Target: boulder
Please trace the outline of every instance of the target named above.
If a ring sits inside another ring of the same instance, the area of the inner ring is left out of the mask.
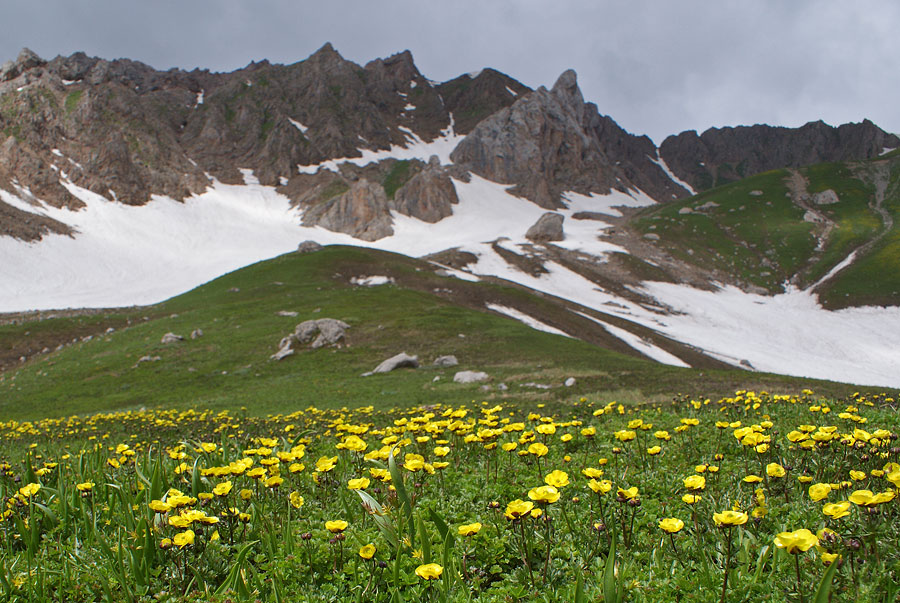
[[[311,342],[310,349],[316,349],[330,345],[336,345],[345,337],[345,330],[351,326],[340,320],[329,318],[310,320],[302,322],[296,326],[294,332],[282,338],[277,352],[269,357],[273,359],[280,360],[295,353],[294,345],[298,343],[303,344]]]
[[[314,241],[310,240],[307,240],[300,243],[297,248],[297,253],[308,253],[318,251],[322,249],[322,245]]]
[[[459,365],[458,359],[453,355],[443,355],[438,357],[434,360],[433,365],[440,367],[451,367]]]
[[[167,332],[161,339],[161,343],[166,344],[175,343],[184,340],[184,337],[171,332]]]
[[[196,329],[191,332],[190,337],[195,340],[203,336],[204,334],[202,330],[203,329]]]
[[[405,215],[413,217],[429,223],[435,223],[453,214],[451,206],[459,202],[455,187],[449,177],[439,168],[429,163],[429,167],[414,176],[394,193],[394,198],[389,203],[389,207]]]
[[[813,202],[817,205],[828,205],[838,203],[840,200],[836,192],[832,189],[829,189],[813,194]]]
[[[553,212],[547,212],[542,215],[535,224],[530,227],[526,233],[526,238],[535,242],[556,241],[560,241],[564,239],[563,225],[564,217],[560,214]]]
[[[418,357],[409,355],[404,352],[402,352],[380,363],[370,374],[384,373],[392,371],[398,368],[403,368],[407,367],[412,368],[418,368],[419,366]]]
[[[470,371],[460,371],[455,374],[453,380],[456,383],[472,383],[485,381],[489,379],[489,375],[486,373],[478,371]]]
[[[571,387],[575,385],[576,384],[576,380],[574,377],[570,377],[566,379],[564,383],[565,387]]]

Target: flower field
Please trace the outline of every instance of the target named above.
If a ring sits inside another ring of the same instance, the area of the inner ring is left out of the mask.
[[[826,401],[806,390],[793,396],[741,391],[718,401],[681,397],[666,405],[626,407],[614,401],[583,399],[573,403],[437,406],[384,410],[369,407],[323,411],[312,407],[260,418],[241,411],[141,411],[0,425],[0,592],[7,601],[470,601],[895,601],[900,581],[900,449],[895,399],[883,395]]]

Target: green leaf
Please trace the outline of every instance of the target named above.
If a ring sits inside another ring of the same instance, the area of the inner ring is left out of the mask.
[[[612,603],[618,603],[619,599],[619,595],[618,582],[615,570],[616,556],[616,534],[614,530],[612,533],[612,543],[608,553],[604,571],[603,587],[604,601]]]
[[[241,573],[250,549],[260,541],[254,541],[245,545],[239,552],[234,563],[230,569],[224,581],[215,592],[216,595],[220,596],[225,594],[229,589],[235,592],[241,597],[245,598],[249,597],[249,591]]]
[[[826,571],[819,585],[814,598],[814,603],[829,603],[832,580],[837,568],[838,562],[832,562]]]
[[[421,516],[417,515],[416,519],[417,527],[421,543],[423,555],[423,562],[426,564],[432,563],[431,548],[431,544],[429,534],[428,534],[423,520]]]
[[[389,469],[394,487],[401,505],[401,508],[405,515],[410,539],[410,546],[415,548],[415,534],[416,528],[413,520],[412,505],[411,500],[405,487],[403,476],[396,462],[392,449],[389,454],[388,463]]]
[[[199,455],[195,460],[193,465],[192,474],[192,496],[196,498],[201,491],[201,474],[199,464],[201,458]]]
[[[575,590],[574,599],[574,603],[584,603],[585,599],[584,591],[583,574],[581,570],[580,566],[576,565],[576,573],[577,571]]]
[[[362,490],[356,490],[356,492],[362,500],[362,504],[366,511],[376,524],[383,536],[395,550],[399,550],[399,537],[397,529],[393,521],[385,512],[382,506],[372,497]]]

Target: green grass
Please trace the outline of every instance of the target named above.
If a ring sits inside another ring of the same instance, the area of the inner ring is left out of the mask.
[[[73,112],[77,106],[83,94],[83,90],[77,90],[72,92],[67,95],[64,102],[66,113],[68,114]]]
[[[393,199],[396,191],[410,179],[411,162],[407,160],[400,160],[395,162],[388,173],[385,177],[382,183],[385,193],[388,199]]]
[[[522,307],[548,322],[572,320],[569,310],[518,288],[466,282],[436,275],[420,262],[392,254],[356,248],[330,247],[313,254],[290,254],[231,273],[165,303],[127,313],[117,312],[117,331],[107,335],[101,317],[95,317],[98,337],[35,358],[0,375],[0,420],[56,416],[122,409],[169,407],[249,408],[256,415],[310,403],[327,409],[349,405],[409,405],[479,398],[569,399],[588,391],[634,391],[633,401],[666,400],[676,391],[719,396],[740,386],[762,389],[795,388],[807,380],[739,371],[681,369],[622,354],[581,341],[536,331],[512,320],[483,310],[485,299]],[[345,347],[300,352],[280,362],[268,360],[280,341],[303,319],[334,317],[351,324]],[[451,383],[455,369],[439,370],[428,365],[441,354],[455,354],[460,360],[459,369],[484,370],[492,376],[492,391]],[[425,367],[364,378],[359,376],[400,351],[418,355]],[[399,284],[368,288],[349,285],[351,275],[390,274]],[[40,331],[58,329],[69,342],[68,329],[88,330],[78,318],[43,320]],[[0,342],[34,339],[31,323],[5,326],[0,332]],[[558,385],[571,375],[579,381],[574,388],[531,389],[520,386],[529,380]],[[203,338],[165,345],[159,341],[169,331],[188,337],[194,329],[203,329]],[[822,383],[816,389],[845,396],[852,386]],[[453,289],[454,298],[436,296],[434,289]],[[295,319],[276,315],[283,310],[299,312]],[[500,382],[508,382],[508,394],[495,389]],[[158,361],[137,363],[143,356],[160,357]]]

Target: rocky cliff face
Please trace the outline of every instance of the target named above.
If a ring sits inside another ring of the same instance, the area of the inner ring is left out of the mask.
[[[885,132],[866,119],[861,123],[832,127],[821,121],[811,122],[796,129],[761,125],[710,129],[699,135],[694,131],[688,131],[665,139],[660,147],[660,154],[674,173],[697,190],[703,190],[768,170],[786,167],[799,167],[816,163],[867,159],[876,157],[886,148],[900,148],[900,138]]]
[[[673,182],[651,158],[656,156],[656,150],[649,138],[632,136],[620,128],[609,118],[600,116],[594,103],[586,104],[578,87],[575,71],[563,73],[550,91],[542,87],[479,123],[451,154],[453,161],[471,168],[473,172],[492,180],[515,185],[513,191],[546,208],[560,207],[563,191],[608,194],[614,189],[621,191],[640,188],[662,199],[684,196],[687,192]]]

